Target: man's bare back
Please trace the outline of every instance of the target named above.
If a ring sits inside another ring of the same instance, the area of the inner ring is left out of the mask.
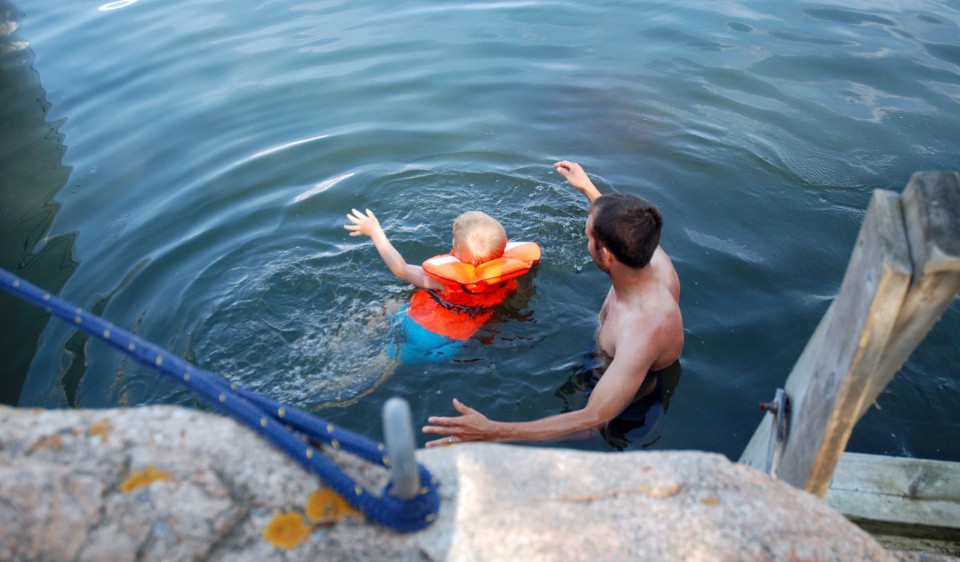
[[[664,251],[658,247],[648,266],[650,275],[641,280],[635,288],[638,296],[635,300],[618,298],[615,287],[611,287],[599,313],[599,324],[596,334],[597,347],[608,363],[616,356],[617,342],[622,336],[644,331],[641,327],[658,326],[657,331],[663,331],[667,345],[661,347],[651,366],[652,371],[662,370],[679,359],[684,341],[684,337],[679,302],[680,285],[678,277],[670,259]]]

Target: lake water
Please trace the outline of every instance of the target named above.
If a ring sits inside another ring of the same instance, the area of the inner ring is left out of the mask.
[[[2,1],[3,265],[211,371],[366,434],[379,437],[381,403],[394,394],[409,399],[417,426],[430,414],[450,414],[453,396],[499,420],[526,420],[581,407],[596,315],[610,284],[590,260],[583,231],[587,203],[551,169],[559,158],[580,161],[602,189],[640,194],[659,204],[666,220],[662,243],[680,273],[687,343],[664,415],[648,440],[626,448],[701,449],[737,458],[762,417],[756,405],[773,397],[837,291],[872,189],[902,190],[915,170],[960,169],[960,1],[886,2],[468,2],[128,0],[118,2]],[[449,249],[451,220],[463,210],[480,209],[500,219],[513,240],[537,240],[545,251],[542,262],[485,328],[450,361],[397,365],[387,353],[394,339],[385,311],[407,301],[413,290],[389,275],[369,241],[350,238],[341,226],[350,207],[373,209],[404,256],[416,262]],[[71,329],[1,297],[4,402],[33,407],[102,407],[147,404],[197,404],[186,391]],[[960,310],[956,301],[855,430],[849,450],[960,461]],[[595,438],[561,445],[606,452],[616,447]]]

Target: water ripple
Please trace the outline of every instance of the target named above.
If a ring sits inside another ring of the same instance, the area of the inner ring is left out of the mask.
[[[892,0],[791,5],[731,0],[711,4],[689,1],[647,4],[508,1],[403,3],[283,0],[244,6],[213,0],[92,4],[31,0],[17,3],[25,18],[8,32],[17,56],[29,56],[47,95],[46,120],[62,124],[71,189],[57,194],[58,213],[46,237],[71,236],[79,265],[63,295],[86,305],[109,291],[108,318],[243,383],[311,407],[350,402],[345,419],[366,422],[379,416],[370,398],[387,391],[406,393],[424,408],[447,408],[450,394],[469,386],[476,401],[490,400],[495,418],[558,410],[555,375],[566,371],[589,341],[608,283],[586,252],[583,231],[587,202],[552,171],[552,161],[580,160],[602,189],[642,194],[660,204],[666,218],[663,242],[680,270],[690,341],[685,377],[708,399],[776,386],[794,358],[789,356],[838,284],[872,188],[900,189],[917,169],[956,168],[960,125],[960,12],[953,1],[906,5]],[[540,241],[545,257],[519,297],[499,311],[496,323],[465,348],[461,363],[393,371],[381,359],[391,337],[382,312],[388,301],[404,302],[411,290],[388,275],[370,241],[349,238],[341,226],[352,207],[374,209],[398,248],[414,263],[450,247],[452,218],[466,209],[481,209],[502,220],[511,238]],[[91,346],[89,364],[114,377],[71,377],[67,393],[53,380],[73,332],[50,324],[38,349],[25,394],[48,406],[67,394],[82,405],[190,400],[167,388],[152,391],[155,378]],[[716,442],[723,452],[738,453],[743,444],[729,437],[737,406],[684,410],[680,399],[671,411],[675,434]],[[936,393],[922,383],[912,402],[921,410]],[[915,372],[937,371],[936,359],[922,354]],[[940,345],[936,356],[957,352],[954,342]],[[937,387],[955,395],[956,383],[939,380]]]

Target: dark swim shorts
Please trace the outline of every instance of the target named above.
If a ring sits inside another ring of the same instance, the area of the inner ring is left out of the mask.
[[[681,373],[680,363],[679,361],[659,371],[651,371],[647,377],[655,377],[656,385],[650,393],[633,401],[616,417],[612,420],[600,431],[600,435],[608,444],[621,451],[629,447],[647,448],[654,444],[661,436],[661,423],[669,405],[669,400],[678,384]],[[597,359],[595,354],[591,353],[589,359],[590,364],[585,380],[586,388],[584,400],[585,404],[605,369]]]

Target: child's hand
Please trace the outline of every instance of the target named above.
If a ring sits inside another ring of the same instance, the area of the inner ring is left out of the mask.
[[[345,216],[354,224],[345,224],[344,228],[351,231],[349,236],[357,236],[364,235],[372,237],[378,232],[382,232],[382,229],[377,218],[369,209],[366,209],[366,215],[355,209],[351,209],[353,211]]]

